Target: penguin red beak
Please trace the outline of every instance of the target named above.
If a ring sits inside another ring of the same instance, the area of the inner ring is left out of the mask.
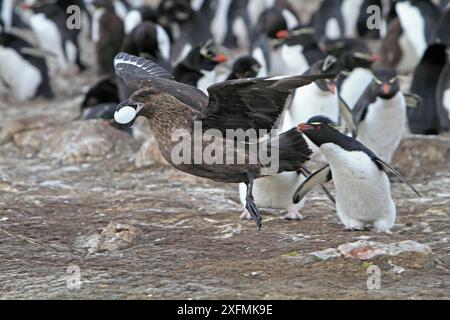
[[[28,10],[32,8],[32,5],[31,4],[23,3],[22,3],[18,6],[23,10]]]
[[[379,61],[381,57],[380,56],[380,55],[373,53],[371,56],[371,62],[375,62]]]
[[[391,86],[387,84],[383,84],[382,88],[382,92],[385,94],[389,94],[391,90]]]
[[[279,39],[285,39],[289,38],[290,34],[288,30],[281,30],[276,33],[276,37]]]
[[[304,123],[300,123],[297,127],[297,130],[303,133],[304,132],[311,130],[314,130],[314,127],[308,124]]]
[[[223,63],[228,61],[228,57],[226,55],[222,54],[219,54],[215,56],[213,60],[218,63]]]
[[[332,82],[329,82],[327,85],[327,87],[330,93],[332,93],[334,96],[336,93],[336,89],[337,91],[336,84]]]

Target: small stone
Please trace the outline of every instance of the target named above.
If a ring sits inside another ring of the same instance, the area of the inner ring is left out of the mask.
[[[310,255],[312,255],[322,260],[330,260],[341,257],[341,254],[337,249],[333,248],[329,248],[324,250],[310,253]]]
[[[107,251],[111,252],[125,249],[131,247],[135,243],[139,236],[143,234],[143,232],[140,228],[127,224],[120,223],[114,222],[110,222],[110,224],[105,228],[101,231],[97,252]]]
[[[153,135],[144,141],[136,155],[134,161],[136,168],[143,168],[154,165],[158,164],[163,165],[168,165],[167,161],[163,158],[159,150],[158,144],[156,140]]]
[[[56,159],[61,160],[65,163],[75,163],[84,162],[88,160],[101,160],[115,152],[126,152],[128,148],[132,145],[132,140],[131,136],[110,126],[105,126],[102,121],[95,120],[89,121],[78,121],[62,126],[55,128],[49,138],[48,142],[44,143],[40,153],[40,157],[50,157]]]
[[[98,234],[94,234],[96,235],[84,236],[78,237],[74,242],[74,246],[78,248],[87,250],[90,254],[97,252],[98,247],[100,239],[100,235]]]
[[[414,241],[409,240],[396,243],[385,244],[385,243],[367,241],[365,240],[361,240],[356,242],[344,244],[337,248],[345,257],[354,258],[365,260],[373,258],[377,256],[382,255],[396,256],[404,252],[415,252],[423,254],[429,254],[432,252],[428,245],[420,244]]]
[[[434,174],[435,172],[444,171],[448,171],[450,168],[450,163],[448,160],[448,156],[450,153],[450,137],[445,136],[407,135],[402,141],[395,155],[394,164],[397,167],[402,168],[402,172],[407,176],[415,178]]]
[[[389,259],[388,264],[393,267],[392,268],[390,271],[394,273],[400,274],[405,272],[406,270],[402,267],[396,265],[390,260]]]

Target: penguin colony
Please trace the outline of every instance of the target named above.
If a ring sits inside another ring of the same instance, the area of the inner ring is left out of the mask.
[[[450,5],[448,0],[322,0],[315,13],[307,20],[302,20],[290,0],[166,0],[153,7],[142,0],[2,0],[0,20],[0,79],[8,91],[8,99],[21,102],[37,98],[50,99],[54,97],[52,81],[57,74],[72,75],[89,67],[82,60],[81,38],[85,36],[94,47],[98,82],[87,91],[80,107],[80,119],[103,119],[119,130],[133,133],[131,126],[138,116],[148,117],[163,156],[170,163],[170,133],[167,128],[177,129],[177,124],[189,130],[192,118],[202,120],[205,127],[217,129],[278,129],[282,166],[276,175],[264,176],[259,167],[173,166],[188,173],[222,182],[239,183],[239,193],[244,211],[240,219],[252,219],[261,227],[261,216],[258,207],[285,210],[285,219],[301,220],[307,194],[318,186],[335,205],[338,217],[347,230],[373,229],[389,233],[396,220],[396,208],[391,196],[390,175],[395,175],[410,186],[414,194],[421,195],[392,165],[394,155],[405,133],[434,135],[450,130]],[[71,17],[69,7],[74,5],[79,9],[80,28],[69,28],[67,22]],[[413,78],[411,84],[404,83],[407,77]]]

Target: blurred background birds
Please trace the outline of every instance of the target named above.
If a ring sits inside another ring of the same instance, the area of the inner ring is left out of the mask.
[[[142,128],[139,122],[131,129],[115,124],[113,120],[115,107],[135,92],[114,74],[113,58],[120,52],[149,59],[173,74],[176,81],[196,87],[206,93],[209,86],[226,80],[308,74],[308,75],[337,74],[336,79],[317,81],[294,91],[275,127],[285,132],[315,116],[323,116],[352,128],[346,133],[360,140],[386,162],[390,164],[403,136],[409,132],[426,135],[437,135],[450,129],[450,77],[449,54],[450,6],[448,0],[373,0],[369,1],[339,0],[306,1],[268,0],[169,0],[165,1],[125,0],[2,0],[0,20],[0,77],[3,97],[12,105],[35,99],[42,103],[48,99],[66,100],[78,96],[79,115],[76,119],[102,119],[105,125],[129,132],[137,139]],[[255,182],[256,204],[288,210],[287,219],[301,218],[299,205],[294,206],[289,197],[281,201],[270,200],[274,189],[282,193],[292,193],[307,173],[297,172]],[[313,160],[326,161],[311,142],[310,147],[316,151]],[[241,185],[241,196],[244,208],[246,189]]]

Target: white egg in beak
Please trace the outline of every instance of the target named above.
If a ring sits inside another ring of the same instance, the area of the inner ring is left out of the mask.
[[[136,116],[137,113],[135,109],[129,106],[126,106],[115,112],[114,118],[117,123],[125,125],[126,124],[128,124],[133,121]]]

